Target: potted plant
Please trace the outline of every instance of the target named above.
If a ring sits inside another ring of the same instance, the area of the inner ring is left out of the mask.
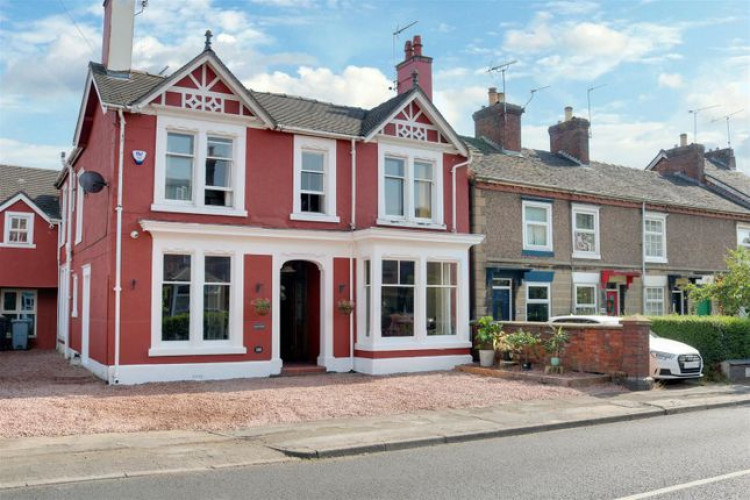
[[[269,299],[265,298],[255,298],[250,304],[254,306],[256,313],[260,316],[264,316],[268,314],[271,308],[271,303]]]
[[[354,302],[347,300],[341,300],[337,302],[337,309],[343,314],[348,315],[352,313],[355,305]]]
[[[560,357],[570,339],[570,335],[564,331],[562,327],[558,327],[556,331],[554,330],[550,337],[545,342],[545,348],[551,356],[550,361],[551,366],[556,367],[560,365]]]
[[[523,359],[522,366],[523,370],[529,370],[532,368],[532,364],[529,360],[529,355],[531,351],[539,342],[539,337],[522,329],[518,329],[517,331],[508,335],[506,339],[512,350],[518,357]]]
[[[503,334],[501,324],[494,322],[492,316],[485,316],[478,319],[478,326],[475,337],[475,344],[478,350],[480,359],[480,366],[485,367],[489,367],[494,364],[495,354],[495,345],[498,338]]]

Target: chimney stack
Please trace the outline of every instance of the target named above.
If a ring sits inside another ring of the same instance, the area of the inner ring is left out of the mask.
[[[588,165],[590,161],[589,156],[589,129],[590,125],[588,120],[573,116],[573,108],[569,106],[564,109],[565,120],[555,125],[551,126],[548,130],[550,137],[550,151],[554,154],[563,153],[573,157],[584,165]]]
[[[733,171],[736,170],[736,159],[732,148],[730,147],[720,149],[716,149],[712,151],[707,151],[704,156],[720,168]]]
[[[663,152],[666,157],[661,160],[651,169],[663,174],[679,173],[702,183],[704,180],[704,156],[710,158],[712,153],[706,153],[703,145],[694,143],[689,145],[687,142],[687,134],[682,133],[680,137],[679,145]]]
[[[128,73],[131,68],[134,30],[135,0],[104,0],[104,18],[102,52],[102,64],[111,72],[117,72]]]
[[[488,89],[488,98],[489,106],[476,112],[472,115],[475,125],[475,137],[479,138],[484,137],[508,151],[521,152],[521,114],[525,111],[519,106],[505,102],[505,94],[496,90],[495,86]]]
[[[430,100],[432,100],[432,58],[422,55],[423,46],[420,35],[415,35],[411,41],[406,41],[404,52],[404,60],[396,66],[397,72],[397,91],[399,95],[412,89],[415,84],[414,73],[418,75],[416,82],[425,93]]]

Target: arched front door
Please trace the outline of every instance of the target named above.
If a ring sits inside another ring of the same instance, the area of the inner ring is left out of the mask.
[[[321,274],[317,265],[307,261],[296,260],[287,262],[281,267],[280,312],[280,344],[281,358],[284,364],[294,363],[317,364],[317,359],[320,353],[320,334]]]

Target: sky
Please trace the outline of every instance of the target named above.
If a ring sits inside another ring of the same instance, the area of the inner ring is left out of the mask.
[[[726,146],[730,137],[739,168],[750,174],[750,0],[507,1],[191,0],[151,0],[135,21],[133,68],[170,74],[203,50],[205,29],[214,31],[214,50],[244,85],[255,90],[287,93],[340,104],[370,108],[393,96],[394,62],[402,61],[404,42],[417,34],[422,36],[424,55],[433,57],[434,103],[460,135],[473,135],[472,113],[487,104],[487,88],[503,88],[502,73],[487,69],[514,61],[504,74],[508,102],[527,106],[522,119],[523,147],[549,150],[548,127],[563,119],[565,105],[574,107],[574,115],[589,118],[589,96],[592,124],[591,159],[642,169],[662,150],[678,144],[680,132],[711,149]],[[58,169],[60,151],[70,151],[89,60],[101,61],[102,0],[0,0],[0,163]],[[416,21],[414,25],[394,38],[393,32]],[[697,124],[697,141],[694,136],[694,118]]]

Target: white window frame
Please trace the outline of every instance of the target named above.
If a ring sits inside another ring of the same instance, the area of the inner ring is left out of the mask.
[[[665,287],[661,286],[646,286],[644,289],[644,304],[645,308],[644,313],[645,315],[660,316],[665,314]],[[660,299],[653,299],[649,298],[649,291],[657,291],[661,295]],[[653,304],[660,304],[661,312],[654,312],[651,308]]]
[[[197,120],[162,114],[158,114],[157,121],[155,163],[154,200],[151,211],[234,216],[243,217],[248,215],[245,209],[246,128],[244,125],[204,120]],[[194,139],[194,156],[192,187],[192,196],[190,201],[165,199],[167,140],[169,133],[192,135]],[[232,170],[230,174],[230,184],[232,203],[230,207],[205,205],[205,166],[207,154],[207,140],[208,136],[223,138],[232,140]]]
[[[337,183],[336,179],[337,167],[337,140],[317,138],[299,135],[294,135],[294,150],[293,211],[290,215],[290,220],[297,220],[318,222],[339,223],[340,219],[337,215],[336,201],[337,193]],[[304,152],[318,153],[324,155],[324,204],[322,213],[301,212],[301,194],[302,158]]]
[[[522,224],[523,250],[535,251],[554,252],[552,222],[553,204],[550,202],[527,200],[522,200]],[[533,245],[528,243],[528,225],[533,224],[538,225],[543,223],[535,221],[527,221],[526,216],[526,208],[541,208],[546,210],[547,217],[545,223],[546,229],[547,245]]]
[[[37,247],[34,243],[34,213],[26,212],[17,212],[5,211],[4,224],[3,246],[8,247],[32,249]],[[24,219],[26,222],[26,231],[27,241],[22,243],[14,242],[10,241],[11,224],[13,219]]]
[[[574,303],[573,312],[575,314],[598,314],[599,290],[598,286],[594,284],[582,284],[578,283],[574,284],[573,291],[573,305]],[[578,302],[578,288],[589,288],[593,289],[593,294],[594,302],[589,304],[582,304]],[[581,307],[593,308],[594,312],[592,313],[588,312],[584,313],[578,312]]]
[[[75,185],[76,198],[75,211],[75,219],[76,223],[75,230],[75,238],[74,243],[77,244],[81,243],[83,236],[83,222],[84,200],[85,193],[80,183],[76,182]],[[75,179],[79,179],[80,177],[85,171],[82,168]]]
[[[378,217],[377,221],[378,225],[395,226],[428,227],[434,229],[447,229],[444,223],[443,160],[443,150],[437,150],[397,145],[381,141],[378,145]],[[385,160],[387,156],[404,160],[405,168],[404,193],[404,216],[386,214],[385,175]],[[433,165],[432,202],[432,218],[415,218],[414,195],[415,180],[414,165],[414,160],[428,162]]]
[[[183,247],[164,247],[153,252],[152,267],[152,336],[149,357],[197,355],[245,354],[247,350],[244,344],[242,295],[244,268],[242,255],[218,249],[199,249],[187,250]],[[162,341],[162,288],[164,255],[176,255],[189,255],[191,259],[190,335],[188,341]],[[203,340],[203,326],[205,271],[205,257],[216,256],[230,257],[231,269],[229,327],[229,340]]]
[[[17,289],[3,288],[0,292],[0,314],[34,314],[34,328],[28,337],[33,338],[37,338],[37,333],[39,318],[37,311],[38,311],[38,294],[36,289]],[[34,293],[34,307],[32,311],[23,311],[21,301],[22,293],[28,293],[30,292]],[[5,309],[5,295],[7,292],[16,293],[16,302],[15,309]],[[8,328],[8,332],[11,332],[9,323]]]
[[[428,337],[456,337],[458,328],[458,319],[457,315],[458,303],[458,263],[431,259],[427,259],[425,267],[425,278],[424,282],[425,294],[425,309],[424,313],[425,321],[427,320],[427,292],[430,288],[443,290],[447,290],[449,297],[452,290],[455,295],[455,310],[452,311],[456,324],[451,333],[447,334],[428,335]],[[438,264],[440,267],[441,280],[440,284],[429,284],[428,279],[427,265],[432,264]],[[444,264],[456,266],[456,282],[450,282],[450,271],[446,280]]]
[[[667,214],[653,213],[647,211],[643,219],[643,254],[645,262],[654,263],[668,263],[667,252]],[[648,255],[648,246],[646,242],[648,235],[661,235],[662,239],[662,255]],[[652,231],[647,231],[646,226],[646,222],[655,222],[661,222],[663,231],[659,233]]]
[[[573,250],[572,257],[575,258],[594,259],[601,260],[600,239],[599,207],[584,205],[572,204],[571,209],[572,245]],[[576,250],[576,233],[579,232],[593,234],[595,239],[594,243],[595,248],[592,252]],[[594,226],[594,230],[584,229],[580,229],[576,227],[577,219],[577,214],[589,215],[593,216]]]
[[[746,248],[750,250],[750,242],[746,244],[742,243],[743,236],[750,238],[750,225],[738,224],[736,229],[737,233],[737,246]]]
[[[528,308],[529,304],[547,304],[548,308],[548,315],[547,322],[552,316],[551,283],[547,282],[526,282],[525,290],[526,294],[525,315],[526,321],[530,321],[529,319]],[[547,290],[547,299],[529,299],[529,291],[531,287],[545,287]]]
[[[71,317],[76,318],[78,317],[78,275],[73,273],[72,278],[72,289],[71,312]]]

